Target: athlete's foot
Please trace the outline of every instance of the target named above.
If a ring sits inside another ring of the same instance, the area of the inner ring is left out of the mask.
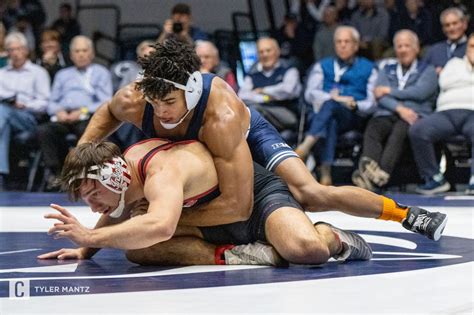
[[[413,232],[418,233],[427,237],[435,241],[439,240],[447,222],[447,215],[439,212],[430,212],[424,209],[417,207],[410,207],[407,214],[406,219],[402,223],[403,227]]]
[[[264,244],[259,242],[249,244],[239,245],[225,251],[224,253],[225,259],[225,263],[228,265],[259,265],[282,266],[287,266],[288,264],[276,251],[273,246]]]
[[[368,243],[359,235],[353,232],[348,231],[337,228],[328,223],[324,222],[318,222],[313,225],[323,224],[328,225],[339,238],[342,244],[342,251],[333,257],[334,258],[341,261],[362,260],[370,260],[372,257],[372,250]]]

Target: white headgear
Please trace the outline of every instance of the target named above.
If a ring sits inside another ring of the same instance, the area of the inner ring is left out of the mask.
[[[111,217],[116,218],[120,217],[124,209],[125,205],[124,199],[125,193],[129,186],[131,181],[131,176],[126,163],[121,157],[114,157],[111,161],[107,161],[101,166],[96,165],[92,166],[84,173],[70,180],[69,184],[78,179],[88,178],[97,180],[108,189],[113,192],[121,195],[118,207],[109,214]]]
[[[166,129],[172,129],[179,125],[182,122],[192,109],[194,109],[198,103],[201,97],[203,88],[203,80],[202,75],[198,70],[192,73],[186,72],[189,76],[186,85],[181,84],[161,77],[156,77],[156,79],[159,79],[171,84],[176,88],[180,89],[185,91],[185,98],[186,102],[187,112],[177,123],[163,123],[160,121],[161,125]]]

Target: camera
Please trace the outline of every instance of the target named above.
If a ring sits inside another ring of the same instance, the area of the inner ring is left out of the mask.
[[[172,28],[173,33],[178,34],[182,32],[183,31],[183,27],[182,23],[178,22],[174,22]]]

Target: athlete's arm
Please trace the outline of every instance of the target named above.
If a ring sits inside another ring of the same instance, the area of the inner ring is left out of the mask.
[[[217,172],[221,195],[207,204],[183,211],[180,222],[181,225],[202,226],[210,226],[230,223],[247,220],[251,214],[253,203],[253,167],[251,154],[245,137],[245,133],[242,129],[242,123],[246,109],[239,99],[234,94],[223,90],[224,96],[215,96],[214,102],[221,102],[219,107],[213,111],[209,107],[210,112],[206,114],[206,120],[201,130],[200,140],[205,143],[212,154]]]
[[[86,142],[99,141],[104,139],[118,129],[123,122],[130,122],[140,127],[144,103],[141,97],[141,93],[134,89],[136,83],[131,83],[121,89],[114,95],[112,99],[102,104],[96,111],[92,117],[85,131],[79,140],[78,145]]]

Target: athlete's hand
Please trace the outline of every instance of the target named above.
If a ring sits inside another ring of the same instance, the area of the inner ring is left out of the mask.
[[[59,250],[47,253],[37,256],[38,259],[59,259],[57,260],[74,259],[79,260],[86,259],[81,248],[74,249],[68,248],[64,248]]]
[[[51,204],[50,207],[58,211],[58,213],[51,213],[44,216],[47,219],[55,219],[61,222],[54,223],[53,227],[49,229],[48,234],[54,234],[55,239],[63,238],[67,238],[75,243],[80,246],[89,247],[95,247],[91,243],[91,238],[92,230],[85,227],[65,208],[55,204]]]

